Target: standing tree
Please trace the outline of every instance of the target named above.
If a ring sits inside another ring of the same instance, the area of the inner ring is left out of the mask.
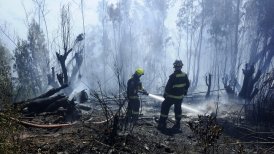
[[[251,42],[250,47],[249,58],[249,62],[243,70],[244,77],[243,84],[241,91],[239,95],[244,98],[248,99],[252,99],[255,94],[257,90],[253,88],[256,87],[256,83],[260,77],[261,73],[265,73],[269,71],[273,66],[272,61],[273,63],[274,51],[274,23],[273,19],[274,7],[274,1],[268,0],[250,0],[245,3],[246,9],[246,13],[245,22],[247,23],[249,35],[249,42]]]
[[[206,20],[206,16],[207,10],[205,9],[205,5],[204,0],[200,1],[186,0],[185,2],[184,0],[177,16],[178,18],[177,23],[177,27],[181,36],[185,31],[186,35],[186,44],[187,70],[187,74],[191,73],[192,79],[191,89],[195,89],[197,87],[199,79],[200,71],[200,66],[201,54],[204,37],[204,30],[206,26],[205,22]],[[189,71],[192,70],[191,72]]]
[[[31,53],[32,57],[33,65],[39,68],[37,69],[39,76],[39,77],[42,83],[41,88],[41,92],[45,91],[45,90],[47,87],[47,85],[43,83],[47,83],[47,75],[50,71],[49,62],[49,52],[46,46],[45,39],[45,37],[39,25],[33,20],[30,26],[28,37],[29,49]]]
[[[28,40],[26,41],[19,42],[17,47],[15,50],[15,67],[17,71],[18,77],[18,99],[23,99],[37,96],[46,90],[47,86],[47,75],[50,69],[49,66],[49,54],[47,48],[46,50],[44,35],[38,24],[33,20],[30,26],[28,34]]]
[[[211,83],[212,79],[212,75],[209,73],[208,73],[205,78],[206,85],[207,87],[207,91],[206,96],[207,98],[210,96],[211,86],[212,81]]]
[[[274,2],[270,0],[251,0],[246,3],[247,7],[247,21],[245,22],[256,24],[256,26],[249,29],[250,33],[252,37],[250,38],[254,38],[251,45],[249,63],[252,64],[258,64],[258,69],[260,69],[263,73],[268,72],[269,69],[271,65],[271,62],[274,56],[274,51],[273,53],[274,47],[274,23],[272,19],[274,11]],[[255,34],[251,31],[254,31],[255,29]]]
[[[17,118],[17,116],[16,109],[12,107],[12,93],[12,81],[10,64],[12,56],[8,53],[10,52],[0,43],[0,95],[0,146],[0,153],[19,153],[20,148],[20,144],[17,139],[19,138],[20,128],[19,126],[18,128],[17,122],[13,121],[8,118],[4,118],[7,117],[13,117]]]
[[[8,50],[0,43],[0,78],[0,88],[1,86],[0,93],[0,110],[1,110],[4,104],[11,103],[12,101],[12,89],[11,74],[10,70],[11,72],[9,61],[10,57],[9,59]]]
[[[193,54],[194,48],[193,50],[196,38],[195,40],[195,35],[199,26],[198,23],[196,16],[198,16],[199,12],[198,11],[198,7],[199,6],[195,5],[197,1],[189,0],[187,0],[182,2],[181,7],[177,15],[178,18],[177,23],[177,27],[180,33],[182,36],[184,31],[186,34],[186,53],[187,61],[186,66],[187,70],[187,74],[189,74],[191,69],[193,58],[194,52]]]
[[[70,48],[71,38],[71,26],[70,13],[69,6],[65,7],[64,5],[61,10],[61,38],[63,50],[63,54],[61,54],[61,51],[55,53],[60,64],[62,71],[62,73],[57,74],[57,78],[60,84],[61,85],[68,84],[68,75],[66,65],[65,63],[68,55],[69,55],[70,52],[72,52],[72,48]]]
[[[71,75],[69,76],[68,73],[68,69],[66,65],[66,61],[68,57],[69,54],[73,51],[75,46],[84,39],[84,34],[79,34],[73,43],[71,45],[71,24],[69,4],[67,7],[63,6],[61,10],[61,35],[62,51],[56,52],[56,55],[61,67],[62,71],[62,72],[57,74],[57,78],[61,86],[69,84],[69,77],[72,78],[73,79],[76,75],[79,70],[81,65],[83,61],[83,47],[80,47],[78,52],[75,52],[69,63],[75,59],[76,63],[77,64],[73,66]],[[72,91],[66,91],[69,93]]]

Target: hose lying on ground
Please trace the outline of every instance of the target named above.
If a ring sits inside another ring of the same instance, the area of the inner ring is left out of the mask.
[[[101,124],[106,123],[106,122],[111,120],[111,118],[112,120],[114,116],[111,116],[111,117],[105,120],[96,122],[91,122],[93,124]],[[92,116],[91,118],[85,121],[85,122],[89,122],[92,120]]]
[[[71,126],[75,124],[77,122],[65,124],[49,124],[47,125],[35,124],[23,121],[16,119],[17,118],[8,117],[2,113],[0,113],[0,116],[6,119],[9,119],[14,121],[25,126],[27,126],[39,128],[59,128]]]

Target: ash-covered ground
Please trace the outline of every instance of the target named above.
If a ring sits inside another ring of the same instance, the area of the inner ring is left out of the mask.
[[[157,130],[157,123],[155,120],[159,115],[161,103],[156,100],[143,97],[142,105],[139,119],[131,131],[127,131],[123,130],[123,116],[119,117],[117,127],[112,127],[114,119],[107,121],[101,105],[97,102],[92,102],[81,104],[92,108],[88,111],[82,111],[82,116],[80,120],[74,122],[72,126],[60,128],[50,128],[46,129],[38,128],[26,127],[20,137],[22,153],[87,153],[160,153],[228,153],[274,153],[274,135],[271,130],[271,127],[251,124],[245,120],[243,105],[244,102],[224,96],[219,100],[215,98],[205,100],[204,96],[192,96],[184,100],[184,104],[191,108],[198,110],[203,114],[199,117],[196,113],[183,107],[183,118],[181,122],[181,131],[175,131],[169,129],[165,132]],[[52,115],[37,115],[28,121],[35,123],[46,124],[60,122],[59,117]],[[168,123],[168,128],[172,128],[174,121],[174,115],[173,108],[171,108]],[[218,116],[213,123],[205,122],[212,116]],[[118,110],[116,104],[108,104],[113,111]],[[196,124],[197,128],[192,126]],[[221,127],[221,130],[216,129]]]

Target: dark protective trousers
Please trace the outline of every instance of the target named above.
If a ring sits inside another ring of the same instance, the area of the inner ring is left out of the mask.
[[[182,100],[178,100],[170,98],[166,98],[162,103],[161,108],[161,113],[159,123],[161,124],[165,124],[168,117],[169,111],[171,106],[174,104],[174,108],[175,116],[176,121],[179,122],[181,120],[182,110],[181,108]]]
[[[129,123],[134,123],[138,120],[140,105],[140,100],[138,99],[129,99],[127,110],[126,117],[126,126]]]

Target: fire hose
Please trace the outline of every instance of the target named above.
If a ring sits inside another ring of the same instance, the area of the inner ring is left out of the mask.
[[[26,126],[29,126],[39,128],[59,128],[71,126],[75,124],[76,123],[61,124],[52,124],[44,125],[31,123],[23,121],[20,120],[12,117],[9,117],[1,113],[0,112],[0,116],[6,119],[9,119],[16,122]]]

